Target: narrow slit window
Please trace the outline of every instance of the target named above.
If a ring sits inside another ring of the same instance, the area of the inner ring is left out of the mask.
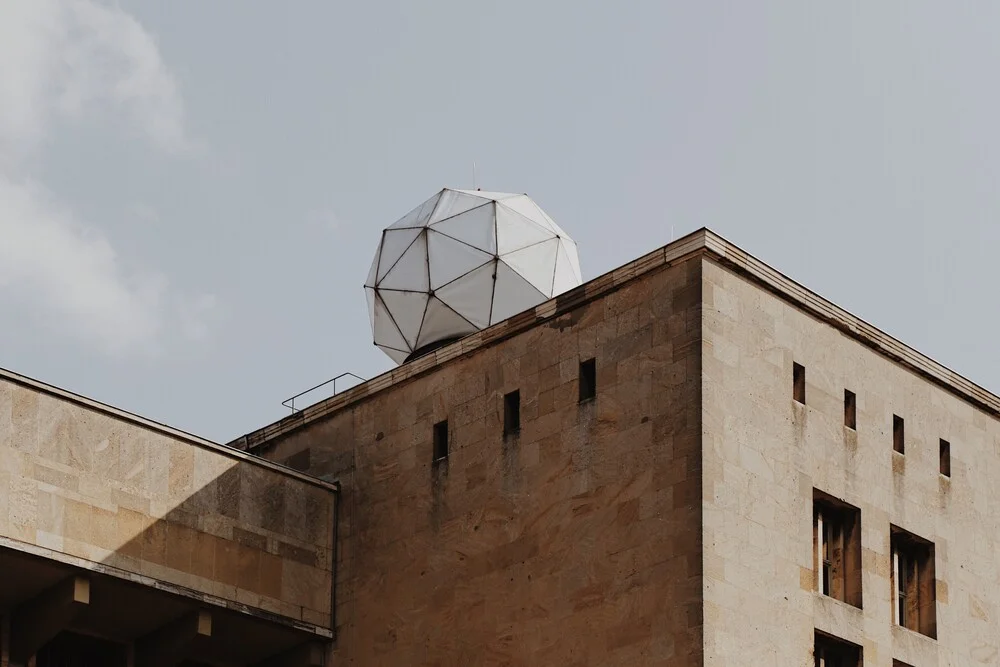
[[[893,415],[893,450],[901,454],[905,454],[904,420],[897,415]]]
[[[855,393],[845,389],[844,396],[844,426],[850,429],[856,430],[856,397]]]
[[[509,436],[520,432],[520,400],[519,389],[509,393],[504,396],[504,435]]]
[[[951,467],[950,442],[940,438],[939,445],[939,466],[940,474],[946,477],[951,477]]]
[[[580,362],[579,377],[579,402],[583,403],[596,397],[596,360],[593,358]]]
[[[433,462],[438,463],[447,459],[449,450],[448,421],[444,420],[433,425]]]
[[[805,404],[806,400],[805,370],[804,366],[793,362],[793,397],[795,401],[801,404]]]

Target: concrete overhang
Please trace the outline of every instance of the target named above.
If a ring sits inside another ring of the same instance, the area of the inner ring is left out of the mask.
[[[146,647],[196,640],[199,662],[209,664],[253,664],[290,649],[328,642],[333,638],[335,538],[333,533],[339,485],[185,433],[9,371],[0,370],[0,483],[5,487],[0,516],[0,612],[11,622],[16,651],[37,651],[63,630]]]

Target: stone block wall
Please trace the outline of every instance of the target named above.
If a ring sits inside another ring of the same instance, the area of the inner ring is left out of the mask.
[[[332,489],[243,454],[209,443],[200,444],[110,412],[85,400],[70,399],[54,389],[37,386],[12,375],[0,376],[0,537],[1,545],[124,576],[141,575],[227,601],[286,616],[322,628],[330,627],[332,534],[335,495]]]
[[[698,259],[655,270],[585,304],[342,407],[256,448],[262,455],[342,483],[336,658],[346,664],[665,665],[679,667],[700,664],[702,651],[701,570],[701,263]],[[578,404],[578,363],[596,357],[598,397],[590,403]],[[520,390],[521,433],[503,438],[503,395]],[[432,464],[432,426],[448,419],[450,453],[446,462]]]
[[[703,364],[705,665],[810,665],[814,628],[863,646],[865,665],[890,665],[894,659],[922,667],[1000,664],[1000,552],[995,548],[1000,538],[1000,449],[1000,424],[994,417],[711,259],[704,260],[704,360]],[[861,509],[863,609],[816,594],[813,554],[812,500],[814,487]],[[892,624],[890,524],[934,542],[936,558],[937,640]],[[792,400],[792,362],[806,367],[806,405]],[[844,389],[856,393],[857,430],[844,427]],[[893,414],[905,418],[905,455],[893,453]],[[941,437],[951,442],[951,478],[939,474],[938,446]]]

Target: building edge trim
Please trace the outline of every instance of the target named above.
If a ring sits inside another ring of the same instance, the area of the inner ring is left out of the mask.
[[[0,367],[0,379],[22,386],[147,429],[189,444],[213,451],[228,457],[260,466],[334,493],[336,489],[334,482],[321,479],[282,464],[255,456],[231,445],[220,444],[115,407]]]
[[[1000,397],[821,296],[710,231],[707,230],[706,256],[794,306],[799,308],[881,355],[941,387],[977,408],[995,417],[1000,417]]]
[[[617,290],[636,279],[657,270],[678,264],[696,257],[704,251],[707,230],[703,228],[581,285],[479,332],[464,337],[431,353],[401,365],[339,394],[319,402],[281,420],[240,437],[228,444],[232,447],[258,453],[266,443],[295,431],[324,417],[370,397],[389,388],[423,375],[450,361],[505,340],[533,327],[560,316]]]
[[[404,364],[342,393],[319,402],[281,420],[244,435],[229,443],[229,447],[249,451],[258,450],[267,443],[391,387],[422,375],[445,363],[501,341],[615,291],[629,282],[656,270],[701,256],[713,259],[782,299],[830,325],[880,354],[925,378],[991,415],[1000,417],[1000,397],[955,372],[812,291],[707,228],[701,228],[667,245],[493,326],[449,344],[432,353]]]

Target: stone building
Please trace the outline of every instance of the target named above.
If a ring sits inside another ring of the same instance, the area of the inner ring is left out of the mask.
[[[10,373],[0,378],[0,604],[3,614],[3,657],[13,665],[115,664],[300,665],[335,665],[791,665],[918,667],[1000,665],[1000,517],[992,513],[1000,470],[1000,399],[853,316],[703,229],[536,307],[404,364],[398,368],[221,447]],[[88,663],[71,660],[86,651],[106,657]]]

